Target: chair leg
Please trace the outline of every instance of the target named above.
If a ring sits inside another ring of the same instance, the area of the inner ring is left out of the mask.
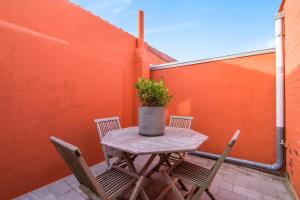
[[[107,167],[107,169],[110,169],[111,165],[109,159],[105,159]]]
[[[110,161],[109,160],[109,155],[108,155],[106,147],[103,145],[102,144],[102,149],[104,154],[105,162],[106,160],[107,169],[110,169],[111,165]]]
[[[137,182],[133,191],[131,195],[129,200],[135,200],[137,197],[142,187],[143,181],[144,183],[144,178],[142,175]]]
[[[188,190],[182,181],[179,179],[178,182],[182,190],[187,191],[188,191]]]
[[[88,188],[86,186],[82,185],[80,185],[79,188],[88,196],[88,200],[100,200],[100,197],[98,196]]]
[[[215,200],[214,196],[210,193],[209,189],[206,189],[205,191],[212,200]]]
[[[142,187],[140,191],[140,195],[143,200],[150,200],[146,192],[143,187]]]
[[[171,165],[170,161],[168,160],[166,160],[166,163],[169,168]]]
[[[176,186],[169,175],[165,172],[163,172],[163,174],[166,179],[166,180],[175,194],[178,200],[184,200],[184,198],[180,192],[177,188]]]
[[[185,199],[187,200],[191,200],[193,196],[197,190],[198,188],[195,186],[193,186],[191,190],[186,194]]]
[[[152,154],[149,158],[146,163],[141,170],[140,169],[139,175],[144,175],[148,169],[149,167],[152,163],[157,154]]]

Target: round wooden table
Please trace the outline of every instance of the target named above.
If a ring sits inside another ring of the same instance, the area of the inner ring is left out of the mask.
[[[198,132],[194,131],[190,129],[170,127],[166,127],[165,134],[161,136],[151,137],[143,136],[139,135],[138,131],[138,127],[131,127],[108,132],[102,140],[101,143],[107,146],[129,153],[137,155],[154,154],[163,154],[178,152],[188,152],[195,151],[208,137]]]
[[[150,137],[139,135],[138,131],[138,127],[130,127],[128,128],[120,129],[108,132],[104,137],[101,142],[102,144],[112,148],[120,150],[130,172],[134,173],[140,176],[150,176],[160,168],[163,163],[168,161],[169,156],[173,153],[180,152],[188,152],[195,151],[202,143],[208,139],[208,137],[198,132],[194,131],[190,129],[170,127],[166,127],[164,135],[154,137]],[[130,154],[139,155],[144,155],[149,154],[151,155],[147,161],[142,168],[140,172],[137,172],[132,159],[130,159]],[[148,169],[151,164],[156,156],[160,157],[159,161],[151,170],[147,172]]]

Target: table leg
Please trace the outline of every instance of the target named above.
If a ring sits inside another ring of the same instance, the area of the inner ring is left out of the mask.
[[[149,167],[152,163],[154,159],[157,155],[158,154],[152,154],[146,163],[142,168],[140,172],[139,173],[140,176],[144,176],[145,178],[145,174]],[[145,188],[141,188],[141,193],[140,193],[143,200],[149,200],[149,198],[147,194],[144,189]]]
[[[164,198],[171,189],[171,186],[169,185],[164,189],[165,190],[160,193],[160,194],[156,199],[156,200],[160,200],[164,199]],[[178,182],[180,185],[180,181],[182,183],[180,179],[174,179],[174,184],[176,184]],[[184,185],[183,185],[186,190],[187,191],[188,191]]]
[[[132,193],[129,200],[135,200],[137,197],[139,193],[142,188],[141,186],[144,180],[144,177],[141,177],[136,184],[136,185],[133,191],[132,192]]]
[[[158,154],[152,154],[148,160],[139,173],[139,175],[144,175],[149,167],[152,163],[154,159],[157,155]]]
[[[156,200],[163,200],[164,198],[171,189],[171,186],[169,185],[158,195],[160,196],[156,197]],[[174,184],[176,184],[176,183],[178,180],[179,179],[175,180],[174,179]]]
[[[127,165],[130,172],[137,174],[137,172],[135,167],[133,163],[133,160],[131,160],[126,152],[122,152],[122,155]]]
[[[169,168],[170,166],[171,168],[171,165],[169,161],[168,160],[168,159],[171,154],[167,155],[161,155],[161,161],[160,159],[161,165],[159,162],[147,175],[147,177],[150,177],[153,173],[159,169],[162,164],[163,166],[163,164],[165,161]],[[179,178],[178,181],[177,181],[180,186],[182,190],[187,191],[188,191],[188,190],[184,184]],[[168,192],[167,188],[166,191],[163,191],[167,193]],[[180,157],[182,160],[184,159]],[[158,199],[160,199],[159,197]]]
[[[144,189],[145,188],[141,188],[140,192],[141,190],[141,195],[142,199],[147,200],[149,200],[149,198],[147,194]]]
[[[182,190],[187,191],[188,191],[188,190],[182,181],[179,179],[178,182]]]
[[[182,189],[182,190],[187,191],[188,191],[188,190],[182,181],[179,179],[178,182],[180,186]],[[171,167],[171,164],[167,158],[166,163],[168,166],[169,167]],[[184,158],[179,154],[181,153],[177,153],[177,154],[179,157],[179,159],[183,160]]]
[[[158,170],[159,170],[159,169],[163,164],[168,159],[171,154],[160,154],[160,159],[157,165],[144,176],[151,177],[152,174]]]
[[[166,180],[171,188],[175,194],[177,198],[177,199],[181,200],[185,200],[181,193],[180,192],[177,188],[175,184],[175,182],[177,178],[176,177],[173,181],[171,178],[166,172],[163,172],[163,174]]]
[[[149,167],[152,163],[154,159],[157,155],[158,154],[152,154],[146,163],[142,168],[140,172],[138,173],[134,165],[133,160],[129,158],[128,154],[126,152],[122,152],[122,155],[128,167],[130,172],[137,174],[141,175],[140,176],[144,177],[145,173]],[[143,200],[149,200],[149,198],[147,194],[142,186],[142,183],[140,183],[140,185],[135,189],[138,191],[140,191],[140,194]]]

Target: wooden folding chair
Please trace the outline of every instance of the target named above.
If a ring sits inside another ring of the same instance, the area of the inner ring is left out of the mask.
[[[239,135],[240,131],[241,130],[237,130],[225,149],[223,153],[211,169],[207,169],[202,167],[183,160],[180,160],[165,172],[163,174],[167,181],[169,186],[162,194],[165,195],[170,188],[171,188],[176,195],[177,199],[181,200],[185,199],[182,195],[178,189],[175,184],[178,180],[182,180],[182,181],[193,185],[193,187],[186,197],[186,199],[190,200],[199,200],[202,194],[206,192],[211,199],[214,199],[213,195],[209,191],[209,187],[213,181],[213,180],[219,169],[235,143]],[[164,197],[161,195],[159,198],[160,200]],[[174,180],[171,179],[174,178]]]
[[[60,154],[79,182],[80,184],[80,189],[87,194],[90,199],[95,200],[108,200],[115,199],[128,189],[135,184],[136,185],[130,197],[130,200],[135,200],[140,192],[145,199],[148,199],[148,197],[141,185],[142,185],[144,179],[117,166],[114,166],[108,170],[101,174],[96,177],[93,176],[78,147],[72,145],[53,136],[48,139],[53,143]]]
[[[171,115],[170,118],[169,127],[183,128],[190,129],[193,118],[192,116],[179,116]],[[164,164],[165,166],[166,164],[169,168],[171,165],[171,163],[175,163],[180,160],[184,159],[185,155],[185,153],[180,153],[176,152],[178,153],[173,153],[169,156],[167,160]],[[187,189],[181,180],[178,181],[178,182],[183,190],[187,191]]]
[[[170,118],[169,126],[172,127],[185,128],[189,129],[191,128],[191,124],[193,119],[193,117],[189,116],[179,116],[171,115]]]
[[[191,127],[192,122],[193,118],[192,116],[179,116],[171,115],[170,118],[169,126],[171,127],[184,128],[190,129]],[[185,154],[186,153],[174,153],[170,155],[168,159],[169,164],[170,166],[170,162],[173,163],[177,162],[179,160],[184,158]]]
[[[106,118],[96,119],[94,120],[96,124],[98,134],[100,142],[101,142],[102,138],[110,131],[121,129],[120,120],[119,122],[119,117],[109,117],[111,118]],[[107,165],[107,169],[111,167],[110,158],[115,157],[117,157],[118,158],[116,162],[113,164],[122,166],[121,165],[125,166],[126,164],[124,160],[120,151],[116,149],[111,148],[101,144],[104,155],[105,160]],[[136,156],[132,155],[129,157],[134,160]]]

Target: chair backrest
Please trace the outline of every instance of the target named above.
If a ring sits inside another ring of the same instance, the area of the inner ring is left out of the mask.
[[[169,126],[172,127],[182,128],[186,128],[190,129],[191,127],[191,125],[193,117],[189,116],[177,116],[171,115],[170,117],[170,121]]]
[[[94,120],[96,124],[98,133],[100,140],[105,136],[107,132],[115,130],[122,128],[121,127],[119,120],[119,117],[109,117],[111,118],[106,118],[96,119]]]
[[[79,182],[79,183],[83,185],[100,197],[103,199],[107,198],[105,194],[100,186],[97,182],[95,178],[92,174],[79,149],[79,148],[53,136],[52,135],[49,139],[54,145],[60,154]]]
[[[240,134],[240,130],[237,130],[232,138],[227,145],[225,149],[220,157],[216,162],[212,168],[207,180],[203,185],[196,193],[193,197],[192,200],[194,200],[199,199],[202,193],[209,187],[217,173],[222,164],[229,153],[231,149],[235,143],[238,138],[239,134]]]
[[[208,186],[210,185],[218,171],[225,159],[227,157],[235,143],[239,136],[240,132],[240,130],[237,130],[227,145],[225,149],[220,157],[216,162],[214,165],[208,178]]]

